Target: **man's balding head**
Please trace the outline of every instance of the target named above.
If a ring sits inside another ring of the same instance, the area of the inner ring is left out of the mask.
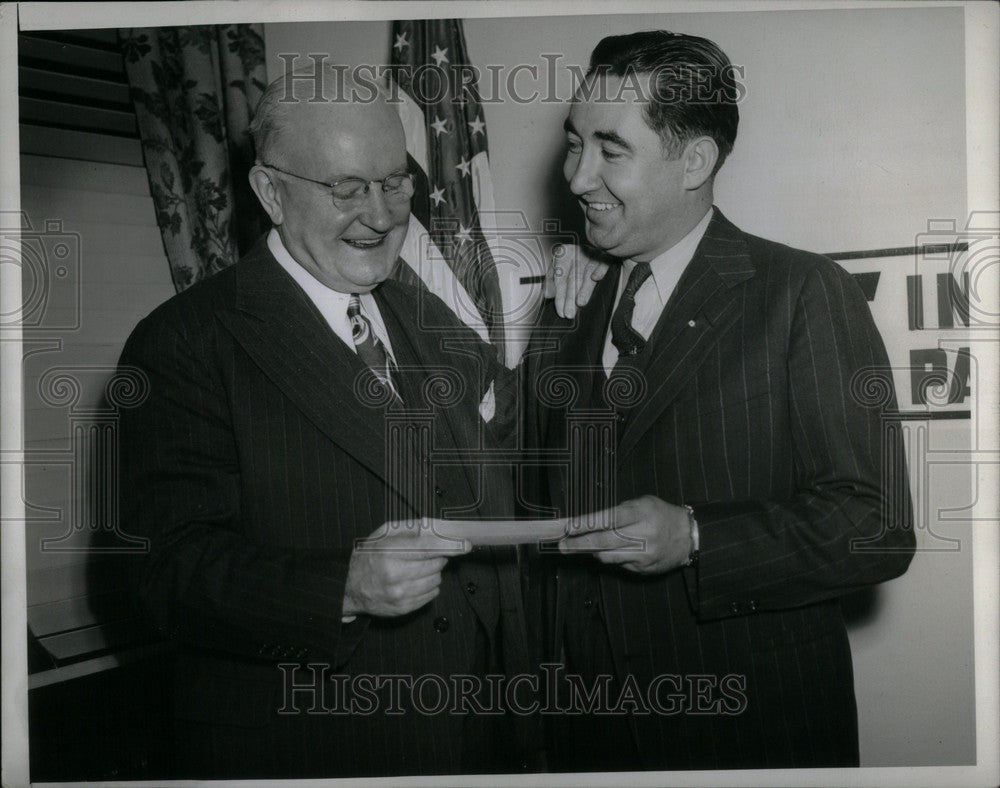
[[[358,83],[350,75],[327,64],[318,70],[301,68],[287,73],[269,83],[261,98],[249,129],[253,139],[257,162],[267,161],[289,130],[294,128],[293,145],[301,142],[300,122],[332,122],[337,109],[345,110],[339,115],[347,122],[360,122],[362,118],[398,130],[404,147],[405,143],[397,111],[389,102],[389,93],[383,88],[368,82]]]
[[[368,84],[356,84],[328,65],[319,74],[296,72],[273,81],[264,93],[251,127],[257,153],[257,163],[250,173],[251,185],[292,257],[324,285],[340,292],[367,292],[390,276],[407,231],[410,207],[408,194],[382,192],[385,178],[407,173],[405,138],[399,116],[385,93]],[[357,178],[367,190],[348,204],[334,202],[331,184]]]

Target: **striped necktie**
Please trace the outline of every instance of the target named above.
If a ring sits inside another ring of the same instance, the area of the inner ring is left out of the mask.
[[[373,330],[370,322],[361,310],[360,298],[358,294],[351,294],[347,308],[347,314],[351,328],[353,342],[358,356],[362,361],[373,373],[379,382],[390,390],[401,403],[402,399],[392,379],[392,362],[383,345]]]

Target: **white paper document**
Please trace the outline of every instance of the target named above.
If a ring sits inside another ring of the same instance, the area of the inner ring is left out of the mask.
[[[474,546],[527,544],[543,541],[556,541],[566,536],[569,520],[565,518],[540,520],[444,520],[432,518],[424,521],[422,525],[444,539],[469,540]]]

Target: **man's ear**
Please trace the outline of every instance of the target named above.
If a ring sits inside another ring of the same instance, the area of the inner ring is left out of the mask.
[[[690,141],[684,151],[685,168],[684,173],[684,188],[688,190],[697,190],[711,178],[718,158],[719,152],[717,144],[711,137],[703,136]]]
[[[280,194],[274,177],[262,166],[258,164],[251,168],[248,175],[250,185],[262,206],[270,218],[273,225],[278,226],[282,224],[283,218],[283,213]]]

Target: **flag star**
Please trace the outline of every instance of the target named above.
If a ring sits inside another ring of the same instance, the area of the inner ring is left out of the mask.
[[[409,45],[407,38],[407,33],[403,31],[403,33],[396,35],[394,44],[393,48],[400,52],[404,49]]]
[[[457,166],[456,164],[456,169],[459,169],[463,175],[471,175],[470,166],[471,168],[471,161],[467,159],[463,158],[461,162]]]
[[[435,51],[430,55],[435,61],[437,66],[441,67],[442,63],[446,63],[450,62],[447,56],[448,48],[442,49],[437,45]]]
[[[484,133],[485,124],[480,115],[473,121],[467,123],[470,128],[473,136],[478,133]]]
[[[431,125],[433,128],[439,137],[441,133],[446,133],[447,131],[446,126],[447,122],[445,119],[438,117]]]
[[[444,195],[444,190],[439,187],[434,190],[430,192],[429,197],[434,200],[435,206],[437,206],[445,202]]]
[[[471,242],[470,228],[467,228],[460,223],[458,233],[454,237],[456,242],[460,247],[465,242]]]

